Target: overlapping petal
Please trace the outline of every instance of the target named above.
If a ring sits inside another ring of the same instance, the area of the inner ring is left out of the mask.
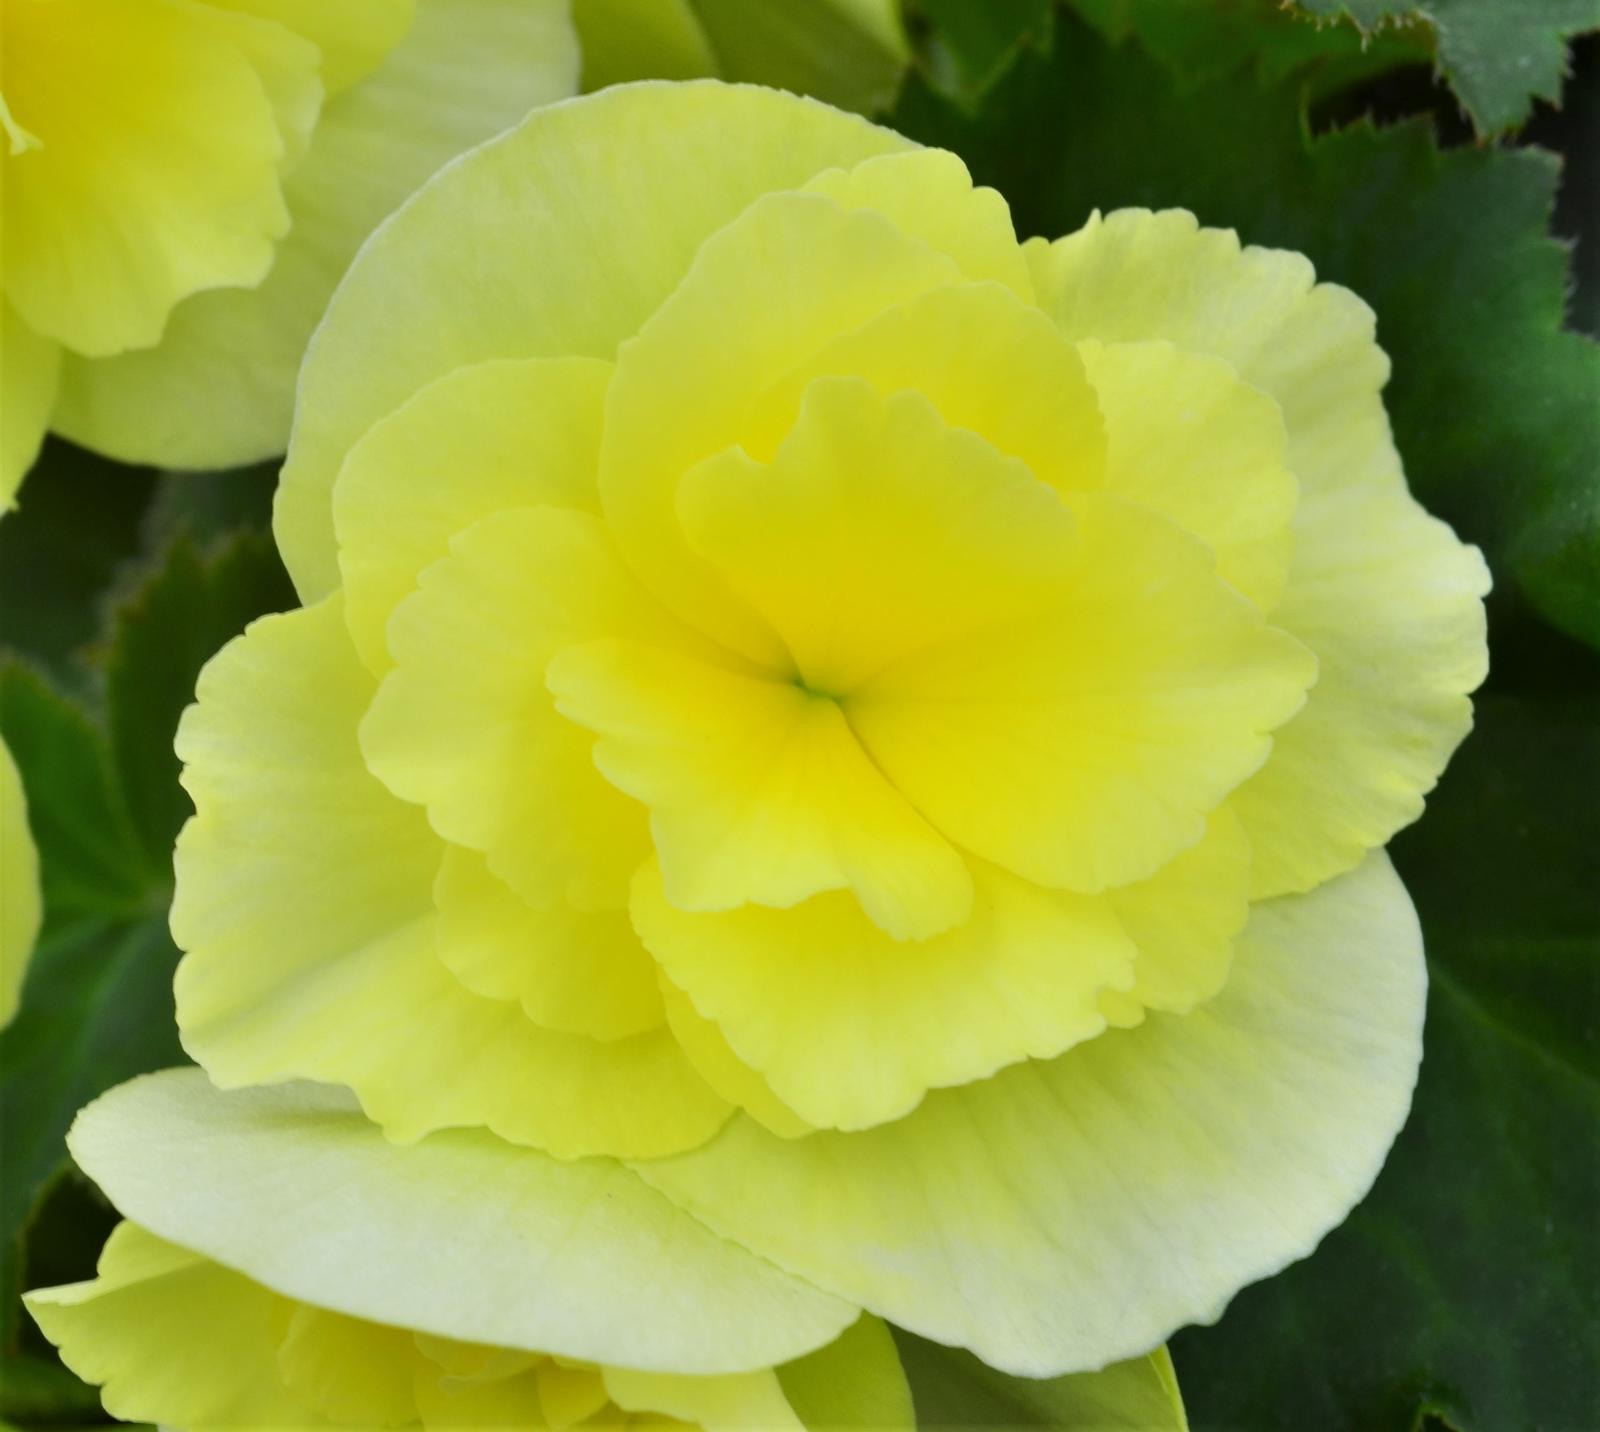
[[[1366,1192],[1408,1107],[1419,1058],[1426,977],[1415,913],[1384,855],[1314,892],[1257,905],[1222,993],[1187,1016],[1152,1015],[1138,1029],[1111,1032],[1049,1062],[1029,1062],[960,1089],[932,1093],[911,1116],[877,1129],[780,1141],[742,1117],[702,1151],[637,1166],[642,1175],[716,1230],[888,1318],[936,1340],[970,1347],[993,1366],[1025,1376],[1053,1375],[1137,1354],[1183,1323],[1213,1319],[1238,1287],[1303,1255]]]
[[[1242,247],[1232,232],[1200,228],[1188,213],[1128,210],[1093,219],[1081,231],[1049,244],[1037,239],[1026,245],[1041,305],[1070,338],[1122,344],[1159,340],[1225,360],[1244,381],[1275,399],[1284,417],[1288,464],[1302,492],[1294,523],[1295,557],[1274,621],[1302,638],[1319,655],[1320,678],[1301,715],[1278,734],[1275,755],[1236,806],[1257,846],[1256,896],[1308,889],[1353,865],[1420,813],[1422,799],[1471,725],[1468,695],[1482,680],[1486,661],[1482,599],[1490,580],[1481,558],[1409,500],[1380,395],[1390,364],[1374,339],[1373,312],[1347,289],[1319,283],[1305,258],[1281,251]]]
[[[571,95],[579,66],[576,45],[562,0],[417,0],[414,8],[404,0],[225,0],[229,7],[284,21],[323,46],[322,75],[330,94],[304,156],[283,179],[283,197],[292,226],[274,247],[270,270],[255,287],[215,289],[189,296],[172,309],[156,345],[107,357],[66,356],[55,427],[75,441],[124,460],[190,468],[223,467],[259,461],[281,453],[288,442],[296,374],[331,294],[361,244],[393,209],[444,163],[521,119],[531,107]],[[395,42],[375,69],[378,50]]]

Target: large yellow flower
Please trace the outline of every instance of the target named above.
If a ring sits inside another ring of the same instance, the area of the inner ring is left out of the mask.
[[[1406,1111],[1418,1059],[1425,976],[1412,909],[1379,847],[1412,818],[1466,727],[1484,665],[1482,560],[1409,498],[1379,396],[1387,371],[1368,308],[1293,255],[1250,249],[1180,213],[1119,212],[1055,243],[1018,244],[1001,197],[973,186],[960,163],[820,104],[710,83],[625,87],[541,113],[432,181],[367,246],[337,293],[305,368],[276,523],[306,607],[259,623],[208,667],[178,739],[197,813],[177,849],[178,1012],[188,1049],[225,1087],[301,1076],[348,1085],[393,1139],[469,1124],[563,1157],[618,1155],[712,1227],[856,1304],[1023,1374],[1064,1372],[1140,1352],[1310,1247],[1364,1193]]]
[[[529,107],[573,92],[578,50],[562,0],[6,0],[0,3],[0,427],[0,510],[9,503],[47,427],[123,460],[192,467],[241,464],[281,452],[287,435],[293,376],[315,323],[347,262],[374,225],[443,162],[523,116]]]

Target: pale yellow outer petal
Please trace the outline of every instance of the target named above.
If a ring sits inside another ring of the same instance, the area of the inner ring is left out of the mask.
[[[61,360],[60,346],[32,331],[0,294],[0,516],[14,507],[21,483],[36,458],[49,427],[58,389]]]
[[[10,1021],[16,1012],[25,975],[42,920],[42,905],[38,855],[29,824],[27,799],[16,764],[7,746],[0,740],[0,1028]]]
[[[350,451],[332,494],[347,622],[361,658],[380,677],[393,666],[385,637],[395,605],[413,590],[423,569],[449,554],[451,539],[479,520],[504,508],[544,504],[598,512],[597,473],[601,414],[610,366],[591,359],[536,359],[471,365],[440,378],[372,427]]]
[[[1446,524],[1428,515],[1401,487],[1370,487],[1307,495],[1297,520],[1296,558],[1287,590],[1271,619],[1304,640],[1319,656],[1319,678],[1301,715],[1276,734],[1273,757],[1231,802],[1255,845],[1255,898],[1309,888],[1353,864],[1422,814],[1425,796],[1472,725],[1471,693],[1488,673],[1484,598],[1491,576],[1477,548],[1464,546]]]
[[[104,360],[69,358],[64,368],[58,429],[75,441],[122,460],[185,468],[229,467],[281,454],[288,442],[297,371],[330,296],[360,246],[390,212],[446,162],[523,118],[531,108],[572,94],[579,60],[564,0],[417,0],[415,22],[377,70],[327,104],[306,156],[287,177],[284,190],[292,223],[259,287],[198,294],[177,305],[157,347]],[[327,13],[330,26],[351,0],[244,0]],[[319,596],[332,585],[331,521],[325,508],[337,460],[325,473],[322,496],[329,569]],[[358,0],[362,10],[394,0]]]
[[[767,191],[800,185],[820,171],[905,146],[906,141],[857,119],[791,95],[706,83],[628,86],[537,112],[511,133],[446,170],[414,196],[366,247],[328,308],[327,320],[307,355],[289,458],[279,496],[274,528],[301,595],[321,597],[339,581],[329,495],[344,454],[374,421],[446,371],[490,358],[584,356],[610,359],[680,281],[703,240]],[[493,214],[493,223],[474,227],[471,266],[460,263],[462,215]]]
[[[437,957],[433,887],[444,851],[421,810],[397,800],[365,769],[356,742],[357,725],[374,685],[350,645],[337,598],[316,607],[261,620],[207,666],[176,743],[197,810],[178,842],[172,928],[185,957],[175,983],[180,1028],[188,1051],[224,1086],[307,1077],[350,1085],[392,1136],[409,1140],[446,1125],[486,1125],[507,1138],[571,1157],[612,1150],[647,1156],[695,1146],[719,1128],[729,1108],[701,1081],[665,1029],[606,1044],[539,1028],[513,1003],[472,994]]]
[[[1490,582],[1481,557],[1410,501],[1380,395],[1390,364],[1374,340],[1375,316],[1357,296],[1332,284],[1315,284],[1312,266],[1298,254],[1240,246],[1233,232],[1201,229],[1187,212],[1126,211],[1092,219],[1083,229],[1050,245],[1036,239],[1025,245],[1041,304],[1070,338],[1116,343],[1158,339],[1226,360],[1246,382],[1277,400],[1286,423],[1288,464],[1301,487],[1288,585],[1272,619],[1306,640],[1322,663],[1319,680],[1300,716],[1277,734],[1273,759],[1242,793],[1236,809],[1256,844],[1255,893],[1260,897],[1306,889],[1352,866],[1421,812],[1423,798],[1470,727],[1469,694],[1487,668],[1481,598]]]
[[[1222,994],[1186,1016],[1151,1015],[1137,1030],[1110,1032],[1051,1062],[1020,1065],[979,1084],[932,1094],[911,1117],[872,1131],[781,1141],[738,1118],[716,1142],[689,1156],[637,1165],[645,1177],[722,1234],[926,1337],[971,1348],[995,1367],[1028,1377],[1056,1375],[1139,1354],[1181,1324],[1214,1318],[1238,1288],[1307,1253],[1368,1189],[1407,1110],[1419,1060],[1426,973],[1414,912],[1384,855],[1374,854],[1357,870],[1311,894],[1257,905]]]
[[[344,1093],[303,1083],[219,1094],[196,1069],[147,1076],[102,1097],[80,1115],[69,1140],[73,1156],[124,1214],[162,1237],[177,1233],[195,1250],[287,1296],[335,1312],[462,1341],[650,1371],[719,1375],[760,1369],[824,1346],[853,1321],[857,1311],[709,1232],[612,1160],[562,1163],[478,1132],[454,1131],[406,1148],[390,1144]]]

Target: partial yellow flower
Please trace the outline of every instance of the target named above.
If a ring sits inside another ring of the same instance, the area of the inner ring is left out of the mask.
[[[0,11],[0,235],[0,504],[8,506],[48,427],[119,459],[177,466],[227,466],[279,453],[287,436],[294,372],[328,296],[356,248],[387,212],[443,162],[521,117],[530,106],[572,93],[579,58],[562,0],[6,0]]]
[[[38,855],[29,824],[27,798],[14,759],[4,741],[0,739],[0,1028],[15,1015],[28,964],[41,925],[42,909]]]
[[[340,288],[305,368],[275,526],[306,607],[259,623],[207,668],[178,738],[197,812],[177,848],[178,1013],[188,1050],[225,1086],[307,1077],[348,1085],[394,1139],[470,1124],[563,1158],[618,1155],[718,1231],[877,1314],[1031,1376],[1135,1356],[1313,1245],[1365,1191],[1406,1111],[1418,1061],[1425,975],[1413,911],[1379,847],[1412,818],[1467,726],[1484,659],[1482,560],[1411,501],[1385,420],[1371,311],[1294,255],[1250,249],[1182,214],[1115,213],[1054,244],[1017,242],[1005,204],[950,156],[792,95],[709,83],[623,87],[537,115],[428,184],[367,246]]]
[[[79,1163],[132,1218],[112,1231],[93,1281],[28,1293],[26,1306],[72,1370],[101,1388],[106,1410],[119,1419],[178,1428],[573,1427],[681,1426],[706,1429],[913,1428],[910,1397],[888,1329],[712,1235],[616,1164],[565,1164],[478,1134],[447,1136],[410,1150],[393,1151],[342,1095],[302,1086],[223,1097],[192,1069],[145,1078],[111,1093],[82,1113],[68,1140]]]
[[[890,104],[911,56],[899,0],[573,0],[573,15],[583,48],[583,80],[586,90],[646,78],[682,79],[713,77],[767,84],[867,113]]]

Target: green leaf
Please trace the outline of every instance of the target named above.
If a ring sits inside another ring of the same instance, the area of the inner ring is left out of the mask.
[[[997,1372],[964,1350],[944,1347],[896,1328],[895,1336],[917,1408],[917,1426],[925,1432],[939,1432],[943,1429],[1016,1429],[1034,1427],[1070,1432],[1186,1432],[1188,1424],[1171,1360],[1164,1346],[1143,1357],[1114,1364],[1100,1371],[1041,1380],[1018,1378]]]
[[[156,479],[151,471],[113,463],[52,437],[22,485],[18,508],[0,523],[0,643],[41,664],[55,681],[78,693],[87,686],[87,670],[76,658],[103,630],[105,594],[124,564],[138,557],[142,518]]]
[[[1594,453],[1600,449],[1600,348],[1561,327],[1567,286],[1567,253],[1546,231],[1559,165],[1554,157],[1537,150],[1439,150],[1425,120],[1379,129],[1364,123],[1319,139],[1308,136],[1300,87],[1264,88],[1228,80],[1182,90],[1136,45],[1113,46],[1075,22],[1063,21],[1054,52],[1024,51],[975,117],[913,77],[892,120],[903,133],[959,151],[977,176],[1010,198],[1020,233],[1056,236],[1077,228],[1095,207],[1187,207],[1209,225],[1235,227],[1247,242],[1300,250],[1312,258],[1321,277],[1352,287],[1377,310],[1379,338],[1395,363],[1386,399],[1412,487],[1424,503],[1486,549],[1506,601],[1516,592],[1562,629],[1600,646],[1600,485],[1594,481]]]
[[[106,673],[106,707],[112,755],[131,818],[153,872],[163,879],[170,875],[173,843],[192,806],[178,783],[179,765],[172,746],[179,716],[192,699],[196,675],[209,656],[257,615],[294,606],[294,594],[268,535],[245,532],[209,560],[203,560],[194,541],[185,534],[175,539],[160,570],[116,612]]]
[[[969,0],[918,0],[917,9],[934,29],[938,51],[932,62],[935,69],[948,68],[951,77],[943,86],[966,102],[975,102],[1003,68],[1016,49],[1029,39],[1041,40],[1050,34],[1054,0],[989,0],[974,6]]]
[[[244,532],[205,557],[181,530],[158,568],[114,613],[105,654],[105,726],[15,658],[0,668],[0,728],[22,774],[40,860],[46,919],[16,1018],[0,1035],[0,1344],[0,1416],[33,1417],[39,1379],[54,1377],[48,1348],[29,1353],[18,1295],[34,1225],[46,1192],[66,1163],[64,1135],[78,1108],[109,1087],[142,1072],[184,1062],[175,1027],[171,983],[178,955],[167,931],[172,841],[187,811],[172,746],[176,725],[204,661],[253,617],[293,601],[285,575],[266,536]]]
[[[1435,33],[1439,64],[1481,135],[1495,134],[1520,126],[1530,115],[1534,98],[1557,102],[1567,70],[1567,38],[1600,26],[1600,5],[1594,0],[1430,0],[1425,4],[1396,0],[1296,0],[1303,10],[1321,17],[1349,16],[1365,31],[1381,35],[1397,26],[1431,29]]]
[[[1600,701],[1592,696],[1542,699],[1496,696],[1481,699],[1478,725],[1419,825],[1396,841],[1395,854],[1422,916],[1432,979],[1422,1074],[1413,1112],[1372,1194],[1311,1259],[1238,1296],[1217,1328],[1180,1333],[1173,1346],[1197,1429],[1406,1429],[1430,1413],[1467,1432],[1591,1426],[1600,1391],[1600,1313],[1593,1271],[1600,1265],[1599,1059],[1592,1030],[1600,982],[1600,902],[1594,892],[1592,857],[1600,842]]]
[[[1320,97],[1400,66],[1432,63],[1432,32],[1421,26],[1387,26],[1377,35],[1363,33],[1353,22],[1330,23],[1313,19],[1274,0],[1164,0],[1159,5],[1136,0],[1068,0],[1075,12],[1112,42],[1135,38],[1168,72],[1169,79],[1181,88],[1192,88],[1244,73],[1264,87],[1294,79],[1304,84],[1309,97]]]

